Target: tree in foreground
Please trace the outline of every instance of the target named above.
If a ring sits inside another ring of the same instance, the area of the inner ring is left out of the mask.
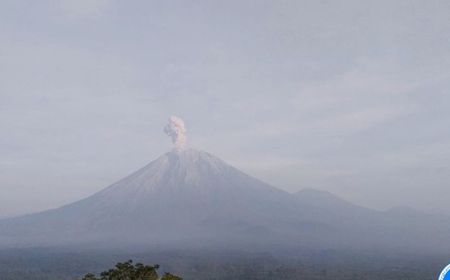
[[[101,273],[99,277],[97,277],[93,274],[90,273],[85,275],[81,280],[183,280],[179,277],[169,273],[165,273],[161,278],[158,275],[157,270],[159,267],[159,265],[149,266],[151,265],[144,265],[140,263],[133,264],[132,260],[122,263],[117,263],[115,268],[110,269]]]

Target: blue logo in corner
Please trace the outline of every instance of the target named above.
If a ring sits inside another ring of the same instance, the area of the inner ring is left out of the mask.
[[[450,264],[446,266],[441,273],[438,280],[450,280]]]

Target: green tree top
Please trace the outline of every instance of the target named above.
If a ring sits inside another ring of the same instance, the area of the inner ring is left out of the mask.
[[[101,273],[99,278],[94,275],[95,274],[90,273],[85,275],[81,280],[158,280],[183,280],[179,277],[166,272],[161,279],[160,279],[157,272],[159,265],[149,266],[151,265],[144,265],[140,263],[133,264],[132,259],[122,263],[117,263],[115,267]]]

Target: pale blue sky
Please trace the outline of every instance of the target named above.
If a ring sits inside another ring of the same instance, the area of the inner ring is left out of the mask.
[[[59,206],[92,194],[140,167],[171,148],[170,139],[161,131],[171,114],[179,115],[185,120],[189,145],[215,154],[237,167],[291,193],[306,187],[327,190],[359,204],[380,209],[401,205],[450,214],[450,109],[450,1],[127,1],[101,0],[3,1],[0,5],[0,217],[17,215]]]

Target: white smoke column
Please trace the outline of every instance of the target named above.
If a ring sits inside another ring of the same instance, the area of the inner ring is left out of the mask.
[[[176,150],[180,151],[184,149],[186,145],[186,134],[185,136],[186,131],[184,123],[184,121],[180,118],[176,116],[172,116],[169,118],[169,122],[164,128],[164,132],[171,137],[174,144]]]

